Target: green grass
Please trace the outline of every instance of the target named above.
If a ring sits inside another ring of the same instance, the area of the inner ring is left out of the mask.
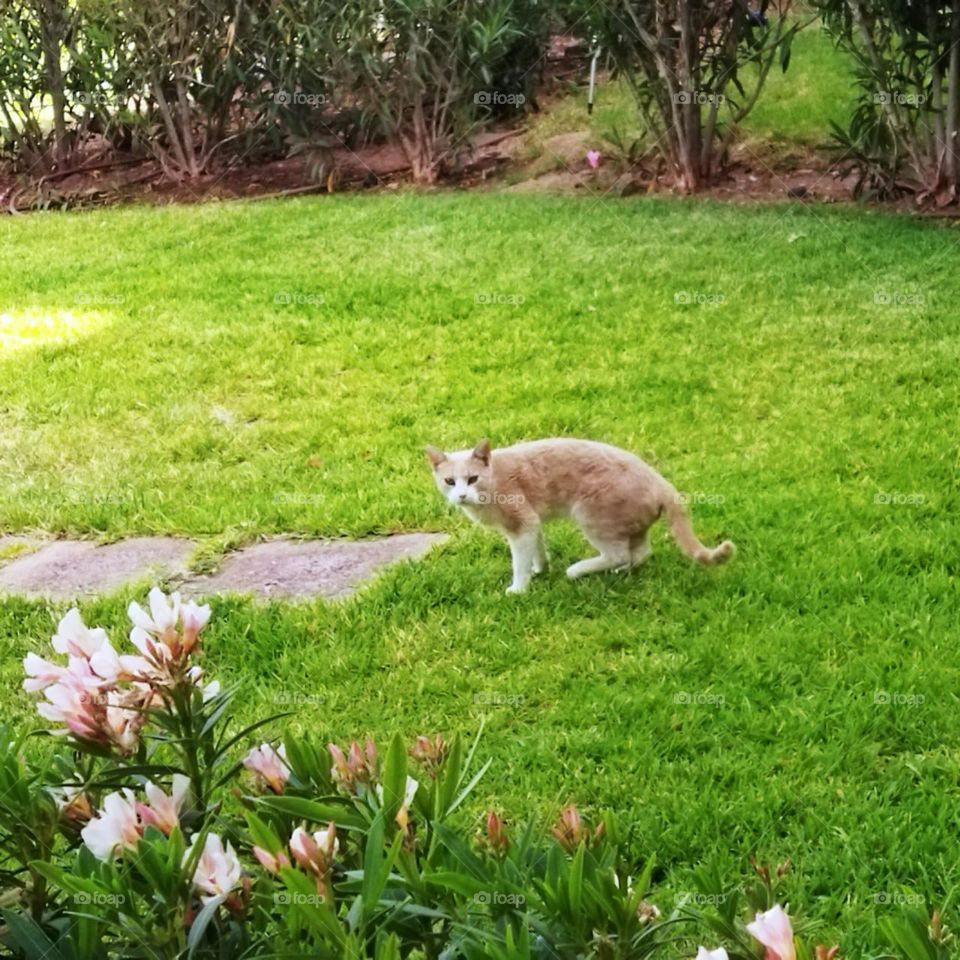
[[[957,519],[958,295],[955,234],[935,224],[834,209],[482,194],[391,195],[24,217],[0,222],[0,313],[9,348],[0,362],[0,530],[84,534],[185,533],[215,545],[284,530],[311,536],[444,528],[454,537],[421,563],[394,569],[350,602],[297,607],[218,601],[206,648],[209,673],[242,685],[245,718],[290,706],[298,724],[343,742],[352,735],[486,730],[482,752],[495,758],[479,797],[517,817],[574,800],[589,810],[613,806],[633,823],[637,850],[656,855],[667,897],[690,890],[690,864],[717,859],[732,878],[746,869],[747,855],[795,862],[787,887],[792,907],[819,922],[818,937],[856,958],[878,950],[877,919],[898,909],[881,899],[910,884],[934,907],[959,878],[950,851],[958,762]],[[562,567],[587,552],[576,531],[561,524],[550,532],[555,568],[524,597],[505,597],[509,556],[501,540],[443,509],[420,450],[425,442],[459,448],[487,434],[498,444],[557,433],[599,438],[634,449],[695,497],[694,524],[707,543],[731,536],[740,552],[727,568],[695,569],[658,530],[654,557],[641,572],[565,581]],[[4,717],[25,724],[33,707],[19,689],[21,655],[43,646],[62,607],[9,600],[0,605]],[[143,588],[83,606],[87,618],[123,635],[125,604]],[[477,303],[489,292],[524,298],[519,305]],[[722,302],[677,304],[681,292]],[[278,292],[318,302],[275,303]]]

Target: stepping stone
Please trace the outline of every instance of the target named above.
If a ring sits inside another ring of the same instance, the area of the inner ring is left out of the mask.
[[[185,595],[207,595],[221,593],[251,594],[264,599],[304,600],[319,596],[333,600],[353,593],[361,583],[382,568],[404,559],[417,559],[447,537],[443,534],[413,533],[361,541],[302,541],[278,539],[256,544],[227,556],[216,574],[192,579],[182,586]]]
[[[130,539],[107,545],[98,545],[89,541],[53,541],[35,552],[19,557],[0,567],[0,593],[15,594],[33,599],[72,600],[99,594],[109,594],[131,581],[152,578],[164,578],[185,573],[187,561],[194,548],[192,541],[168,537],[146,537]]]

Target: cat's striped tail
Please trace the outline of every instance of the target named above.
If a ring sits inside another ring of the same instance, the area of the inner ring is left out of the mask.
[[[736,547],[732,541],[726,540],[715,548],[706,547],[697,537],[678,493],[674,490],[665,501],[663,511],[666,516],[673,537],[682,550],[700,565],[713,565],[724,563],[734,555]]]

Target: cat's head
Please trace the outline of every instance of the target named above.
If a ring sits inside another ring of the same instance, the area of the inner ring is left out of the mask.
[[[482,440],[471,450],[446,453],[430,445],[426,446],[426,454],[432,466],[435,481],[441,493],[449,503],[456,506],[487,503],[491,490],[491,449],[489,440]]]

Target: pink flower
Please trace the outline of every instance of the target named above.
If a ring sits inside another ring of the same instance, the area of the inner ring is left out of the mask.
[[[713,950],[707,950],[704,946],[700,946],[695,960],[729,960],[727,951],[722,946]]]
[[[149,781],[145,788],[148,804],[137,804],[137,810],[144,825],[152,825],[168,836],[179,823],[179,816],[190,788],[189,778],[181,774],[174,774],[172,781],[171,794],[167,794],[159,787]]]
[[[32,652],[27,654],[23,661],[24,671],[27,678],[22,682],[23,689],[29,692],[35,692],[43,690],[61,680],[66,668],[45,659]]]
[[[275,854],[255,845],[252,849],[253,854],[260,863],[266,869],[272,873],[278,873],[280,869],[291,865],[289,859],[282,850]]]
[[[789,917],[779,904],[767,911],[756,915],[754,921],[746,926],[747,932],[767,949],[767,960],[796,960],[793,931]]]
[[[98,859],[106,861],[114,857],[123,850],[135,850],[141,835],[134,794],[126,788],[122,794],[118,792],[110,794],[104,798],[103,805],[96,818],[92,819],[81,831],[81,836],[85,844]]]
[[[591,150],[587,152],[586,158],[589,165],[594,170],[599,167],[601,160],[601,153],[596,150]]]
[[[339,849],[339,841],[337,840],[335,824],[331,822],[325,831],[316,831],[312,837],[302,828],[297,828],[291,836],[290,850],[298,864],[316,877],[319,890],[322,894],[325,890],[325,880]]]
[[[209,605],[200,606],[191,602],[183,602],[180,607],[180,614],[183,638],[182,643],[184,652],[189,653],[193,648],[200,633],[209,621],[211,613]]]
[[[378,764],[376,748],[372,740],[368,738],[363,750],[357,741],[352,742],[349,751],[349,760],[338,746],[332,743],[327,745],[334,762],[331,772],[332,779],[340,786],[354,792],[359,792],[360,785],[368,785],[376,778]]]
[[[72,608],[59,623],[56,634],[52,637],[52,644],[55,651],[61,654],[88,659],[94,655],[108,640],[106,632],[101,628],[90,629],[86,627],[77,608]]]
[[[285,762],[283,746],[278,754],[269,744],[265,743],[258,748],[252,748],[243,761],[243,765],[265,781],[274,792],[278,794],[282,792],[285,784],[291,773]]]
[[[201,902],[206,903],[219,897],[226,897],[240,882],[242,869],[239,861],[229,841],[225,846],[218,835],[211,833],[206,836],[202,853],[197,863],[193,878],[193,885],[201,894]],[[190,858],[199,834],[195,834],[184,856],[184,865]]]

